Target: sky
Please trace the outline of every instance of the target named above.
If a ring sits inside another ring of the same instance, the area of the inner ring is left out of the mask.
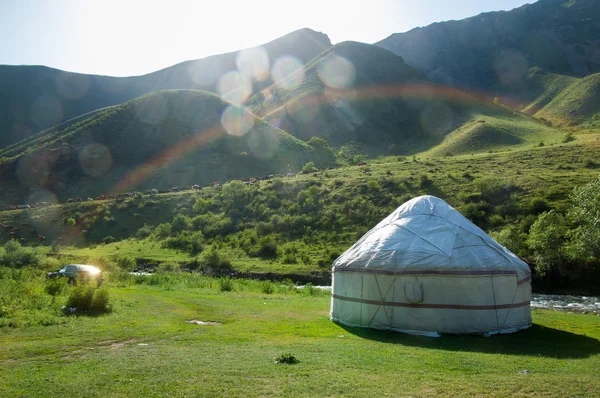
[[[295,30],[307,27],[327,34],[333,44],[348,40],[371,43],[381,40],[392,34],[442,21],[461,19],[484,12],[513,9],[534,0],[324,0],[219,0],[206,1],[178,0],[0,0],[0,64],[19,65],[44,65],[73,72],[117,76],[129,76],[145,74],[185,61],[255,46],[268,42]]]

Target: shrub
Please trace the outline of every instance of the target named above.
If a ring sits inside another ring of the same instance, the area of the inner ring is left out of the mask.
[[[160,274],[171,273],[176,273],[181,272],[181,266],[179,263],[173,262],[164,262],[159,265],[156,270],[156,273]]]
[[[550,210],[550,206],[547,200],[543,198],[537,197],[536,198],[532,198],[529,202],[528,207],[529,213],[537,215]]]
[[[74,309],[76,313],[85,313],[100,314],[110,312],[112,308],[107,287],[99,288],[95,288],[92,284],[81,283],[73,288],[67,300],[66,309],[69,313]]]
[[[283,255],[282,262],[285,264],[296,264],[297,262],[297,256],[291,253],[287,253]]]
[[[29,266],[38,267],[43,264],[43,256],[36,249],[28,247],[22,247],[18,241],[10,240],[4,244],[3,248],[0,251],[0,266],[5,266],[13,268],[19,268]]]
[[[259,245],[258,249],[254,254],[259,257],[266,258],[272,258],[277,257],[278,250],[277,245],[274,240],[272,236],[268,236],[262,237],[259,241]]]
[[[161,240],[167,238],[171,233],[171,225],[168,223],[162,223],[157,226],[154,230],[154,235],[157,239]]]
[[[136,238],[141,239],[143,239],[149,237],[152,233],[152,228],[147,224],[144,225],[144,226],[139,229],[138,230],[136,233]]]
[[[60,296],[68,287],[68,280],[65,278],[53,278],[46,281],[45,286],[45,292],[52,296]]]
[[[219,279],[219,290],[222,292],[229,292],[233,290],[233,282],[230,277],[227,276],[227,277]]]
[[[173,220],[172,224],[171,225],[171,233],[177,233],[186,230],[190,228],[191,224],[189,217],[186,216],[182,214],[177,214]]]
[[[109,235],[110,236],[105,236],[102,240],[103,243],[105,244],[109,244],[115,242],[115,238],[114,237]]]
[[[273,294],[275,289],[272,282],[270,281],[263,281],[262,283],[261,281],[260,288],[261,292],[265,294]]]
[[[115,258],[115,262],[118,267],[122,270],[129,271],[133,271],[136,267],[137,264],[135,259],[133,257],[125,256],[119,256]]]
[[[317,168],[315,166],[314,162],[311,161],[307,163],[301,168],[302,172],[313,172],[317,171]]]
[[[296,364],[300,362],[295,356],[290,353],[284,353],[274,358],[274,362],[278,364]]]
[[[112,306],[110,303],[110,299],[108,290],[106,287],[102,287],[95,290],[92,301],[91,308],[90,307],[91,312],[95,314],[99,314],[108,313],[112,311]]]
[[[201,269],[205,274],[210,275],[222,275],[228,272],[232,272],[232,266],[230,260],[224,257],[218,252],[214,246],[205,254],[205,255],[201,263]]]

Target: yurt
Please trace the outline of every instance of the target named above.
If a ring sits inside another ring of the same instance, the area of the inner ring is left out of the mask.
[[[367,233],[333,263],[331,311],[331,319],[343,325],[396,331],[414,334],[437,336],[441,334],[477,334],[488,335],[513,332],[531,327],[531,272],[529,266],[442,200],[433,196],[421,196],[406,202]]]

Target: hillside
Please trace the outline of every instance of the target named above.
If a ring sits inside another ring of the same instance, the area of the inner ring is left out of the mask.
[[[489,102],[484,98],[447,87],[433,85],[419,72],[404,63],[401,57],[372,45],[353,42],[344,42],[333,47],[306,65],[304,69],[289,77],[293,87],[275,85],[252,97],[247,103],[253,111],[296,137],[307,140],[315,136],[325,139],[335,148],[346,148],[349,153],[357,151],[373,156],[384,154],[411,154],[430,149],[441,143],[447,134],[485,118],[492,119],[499,118],[516,129],[521,130],[520,124],[524,121],[531,124],[530,130],[536,130],[535,121]],[[485,139],[481,146],[462,149],[457,152],[482,150],[497,144],[493,136],[489,142]],[[539,130],[549,130],[546,126],[539,124]],[[534,134],[530,139],[538,139]]]
[[[331,46],[328,36],[308,29],[301,29],[253,49],[217,55],[198,60],[184,62],[146,75],[123,78],[72,73],[41,66],[16,66],[0,65],[0,148],[18,142],[40,131],[81,115],[108,106],[115,105],[154,91],[169,89],[197,89],[226,94],[237,87],[231,86],[231,82],[239,84],[239,75],[231,74],[225,77],[226,81],[219,87],[219,80],[227,73],[241,68],[243,73],[252,77],[250,81],[243,80],[248,95],[273,83],[269,68],[278,60],[295,59],[288,69],[280,67],[279,74],[287,74]]]
[[[188,186],[235,178],[254,177],[297,170],[309,160],[314,160],[322,167],[331,164],[332,159],[253,115],[211,93],[191,90],[173,90],[156,92],[98,112],[69,124],[48,130],[41,134],[0,151],[1,199],[6,204],[22,203],[24,199],[35,202],[46,196],[52,196],[60,201],[67,199],[134,190],[165,189],[175,186]]]
[[[21,228],[19,236],[28,245],[38,245],[38,232],[47,237],[44,246],[60,244],[60,254],[94,258],[128,256],[138,259],[140,265],[174,261],[193,267],[211,252],[210,248],[218,248],[220,254],[230,259],[236,271],[287,274],[329,274],[331,262],[359,237],[402,203],[416,196],[430,194],[440,197],[488,232],[507,230],[520,245],[510,249],[526,258],[532,254],[522,248],[529,229],[539,213],[552,208],[560,212],[566,212],[572,190],[598,177],[600,158],[598,134],[577,133],[575,141],[567,143],[547,142],[544,147],[532,146],[499,153],[415,159],[386,156],[365,166],[340,167],[311,174],[279,178],[248,185],[235,181],[224,184],[221,188],[203,186],[201,190],[130,197],[122,201],[106,200],[51,206],[28,210],[0,211],[0,245],[10,238],[11,226]]]
[[[572,76],[585,76],[600,71],[600,62],[597,57],[600,29],[600,9],[596,0],[540,0],[510,11],[483,13],[477,16],[458,21],[441,22],[407,32],[394,34],[375,44],[401,56],[410,65],[422,71],[434,81],[496,94],[501,93],[519,94],[530,67],[538,67],[554,73]]]
[[[580,79],[577,79],[569,85],[538,111],[535,113],[535,117],[547,120],[557,125],[566,126],[582,124],[588,127],[600,127],[600,72]]]

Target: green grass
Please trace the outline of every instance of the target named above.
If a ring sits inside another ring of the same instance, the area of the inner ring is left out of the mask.
[[[328,271],[333,256],[340,254],[369,229],[403,202],[419,195],[430,194],[440,197],[459,210],[463,210],[473,201],[481,201],[478,182],[492,177],[515,190],[512,196],[504,199],[518,206],[517,213],[497,217],[492,224],[488,218],[498,209],[487,209],[488,219],[476,220],[488,233],[519,222],[526,216],[529,203],[533,198],[543,198],[554,209],[565,212],[572,189],[598,177],[600,160],[600,137],[597,131],[575,132],[575,141],[562,144],[563,133],[555,135],[549,130],[542,148],[535,142],[502,152],[436,157],[426,152],[414,158],[387,157],[371,160],[368,167],[349,166],[270,182],[266,180],[246,188],[247,199],[232,208],[230,200],[219,189],[205,189],[198,193],[188,192],[145,196],[139,199],[130,199],[120,204],[109,202],[76,203],[28,211],[0,211],[0,223],[19,227],[24,223],[31,225],[36,233],[29,232],[29,227],[21,227],[21,235],[29,245],[37,245],[37,232],[47,236],[46,245],[39,248],[44,253],[50,250],[50,244],[60,236],[65,237],[59,247],[59,255],[76,256],[83,262],[91,258],[129,256],[151,263],[174,261],[185,265],[202,258],[209,247],[216,246],[221,254],[230,259],[235,271],[286,274],[322,273]],[[217,220],[237,217],[235,228],[209,233],[215,222],[199,229],[203,234],[204,251],[199,253],[165,247],[164,241],[153,236],[141,240],[134,238],[138,230],[146,224],[153,228],[162,223],[171,222],[178,213],[192,218],[205,213],[193,209],[197,199],[206,200]],[[279,252],[274,257],[262,257],[251,254],[260,246],[260,240],[271,236]],[[9,229],[0,229],[0,244],[9,239]],[[304,224],[288,233],[283,230],[299,220]],[[106,236],[113,236],[117,241],[108,245],[101,243]],[[305,207],[311,191],[316,192],[311,207]],[[252,243],[245,243],[253,231],[258,231]],[[64,224],[71,218],[77,224],[72,227]],[[273,228],[264,233],[259,230],[264,227]],[[494,125],[497,121],[491,120],[484,125]],[[279,216],[279,221],[271,221],[273,216]]]
[[[541,124],[534,119],[515,112],[511,117],[480,115],[474,115],[473,118],[446,136],[440,144],[422,154],[424,156],[441,156],[476,153],[489,150],[493,151],[512,150],[534,145],[543,142],[547,143],[556,142],[565,134],[560,130]]]
[[[600,127],[600,72],[577,80],[566,88],[544,107],[534,115],[538,118],[544,118],[558,125],[572,125],[581,124]]]
[[[543,311],[533,311],[533,328],[516,334],[489,338],[445,336],[438,339],[341,327],[328,320],[329,300],[327,293],[314,296],[295,293],[266,294],[250,291],[219,292],[215,287],[177,288],[141,286],[109,287],[115,310],[106,316],[70,318],[63,325],[0,330],[0,395],[5,396],[221,396],[380,396],[588,396],[600,388],[596,371],[600,363],[600,328],[596,316]],[[273,358],[289,352],[301,361],[294,365],[275,364]],[[215,326],[188,325],[187,320],[215,321],[223,324]],[[532,374],[518,374],[527,369]]]

